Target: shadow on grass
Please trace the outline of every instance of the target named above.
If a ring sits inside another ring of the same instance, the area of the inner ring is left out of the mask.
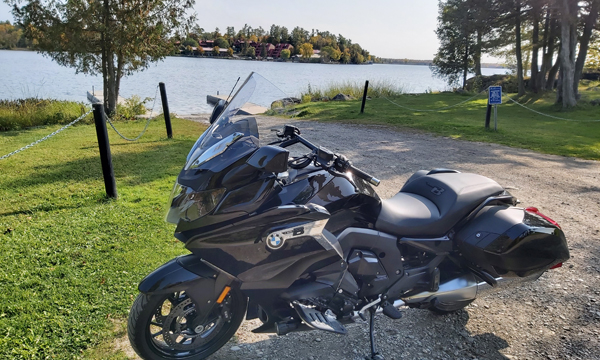
[[[181,168],[185,155],[194,144],[194,140],[169,140],[168,142],[162,141],[152,141],[153,145],[145,150],[137,152],[112,152],[112,160],[117,183],[124,181],[129,185],[137,185],[154,181],[177,174]],[[2,185],[6,188],[18,188],[22,192],[26,192],[29,187],[70,181],[81,182],[86,182],[103,179],[99,154],[88,156],[74,160],[42,167],[33,167],[36,171],[28,175],[5,181]],[[96,148],[93,146],[81,148],[84,149]]]

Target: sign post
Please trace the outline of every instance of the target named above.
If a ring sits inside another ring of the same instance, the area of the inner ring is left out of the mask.
[[[494,128],[496,132],[497,130],[497,106],[498,104],[502,104],[502,87],[500,86],[490,86],[488,92],[488,104],[490,105],[494,105]]]

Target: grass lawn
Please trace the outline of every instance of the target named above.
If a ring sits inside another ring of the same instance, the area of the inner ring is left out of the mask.
[[[34,147],[0,162],[0,329],[0,359],[22,359],[123,358],[110,347],[111,338],[123,330],[123,324],[137,291],[137,283],[151,270],[175,256],[187,252],[181,243],[172,237],[174,226],[163,221],[167,198],[189,150],[204,129],[200,124],[184,120],[173,119],[174,139],[167,139],[163,120],[154,120],[141,140],[134,143],[123,141],[109,127],[109,132],[119,200],[106,200],[94,125],[77,125]],[[8,153],[46,135],[61,126],[53,125],[35,129],[0,133],[0,156]],[[118,123],[119,130],[127,136],[136,136],[144,126],[144,120]]]
[[[367,101],[364,114],[360,114],[361,101],[333,102],[317,102],[303,104],[299,107],[301,118],[364,124],[382,124],[421,130],[439,135],[473,141],[491,142],[553,154],[600,160],[600,122],[573,122],[548,118],[526,110],[504,98],[504,104],[498,106],[498,132],[490,131],[484,128],[487,100],[486,94],[482,94],[477,99],[459,106],[437,112],[419,112],[403,109],[382,98],[377,98]],[[582,99],[575,110],[563,112],[554,103],[555,93],[534,96],[526,95],[518,101],[538,111],[560,117],[585,120],[600,119],[600,106],[592,106],[589,101],[600,97],[595,83],[581,88]],[[391,98],[397,104],[417,109],[434,109],[455,104],[467,99],[473,95],[463,95],[451,93],[403,95]],[[493,113],[490,127],[493,129]]]

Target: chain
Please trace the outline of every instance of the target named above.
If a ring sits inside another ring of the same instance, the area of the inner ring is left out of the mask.
[[[125,136],[117,130],[117,129],[112,122],[108,116],[107,114],[106,116],[106,120],[107,118],[108,122],[113,129],[119,136],[125,140],[130,141],[135,141],[142,137],[143,136],[147,129],[152,119],[152,115],[153,115],[159,87],[157,86],[156,88],[155,95],[151,112],[149,116],[145,126],[141,133],[136,137],[132,139]]]
[[[435,112],[444,110],[452,108],[463,104],[472,100],[480,95],[487,90],[484,90],[467,99],[458,103],[452,105],[434,109],[416,109],[401,105],[395,102],[380,94],[380,98],[381,97],[393,104],[397,106],[411,111],[420,112]]]
[[[69,123],[63,127],[44,137],[36,141],[21,148],[1,157],[0,156],[0,160],[6,159],[7,158],[20,152],[30,148],[34,146],[43,141],[44,141],[68,128],[81,120],[91,113],[94,110],[89,110],[88,112],[80,116],[80,117]]]
[[[564,118],[551,115],[540,112],[530,108],[520,103],[513,99],[509,96],[505,94],[505,95],[509,100],[522,107],[530,111],[538,114],[543,116],[555,119],[560,120],[575,122],[600,122],[600,119],[596,120],[580,120]]]

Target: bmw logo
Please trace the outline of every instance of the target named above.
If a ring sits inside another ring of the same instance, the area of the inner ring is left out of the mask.
[[[280,234],[275,233],[268,235],[267,242],[267,246],[272,249],[278,249],[282,247],[284,243],[284,241]]]

